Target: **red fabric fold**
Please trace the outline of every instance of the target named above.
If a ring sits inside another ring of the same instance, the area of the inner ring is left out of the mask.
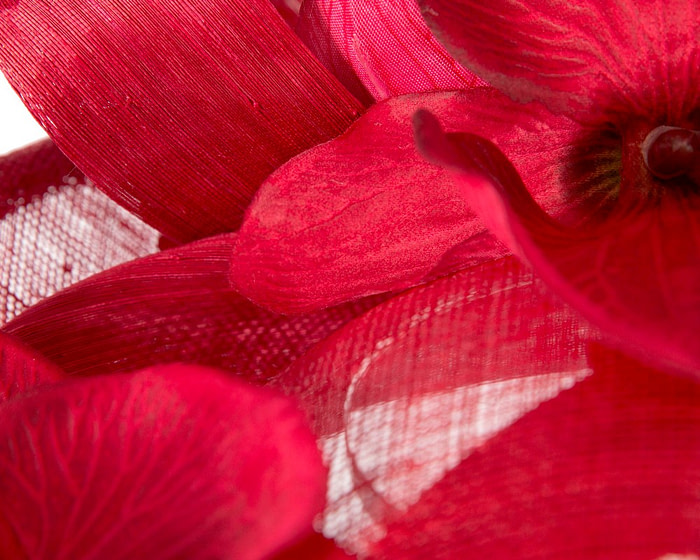
[[[0,11],[0,67],[58,146],[106,193],[173,240],[185,241],[235,229],[255,189],[270,172],[294,155],[343,131],[359,113],[360,104],[315,60],[267,0],[226,2],[197,0],[173,3],[165,0],[143,3],[112,0],[96,4],[62,0],[47,4],[39,0],[29,0]]]
[[[13,400],[0,407],[0,482],[4,492],[0,505],[0,548],[4,558],[146,558],[239,559],[254,560],[272,555],[306,535],[315,514],[322,508],[325,473],[315,442],[299,411],[283,396],[236,381],[204,368],[178,365],[151,369],[129,374],[69,381]]]

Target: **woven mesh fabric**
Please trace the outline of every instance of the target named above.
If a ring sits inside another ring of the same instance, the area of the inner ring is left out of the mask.
[[[368,544],[385,536],[385,521],[419,500],[419,496],[496,433],[544,401],[592,374],[586,362],[585,345],[594,332],[554,299],[540,283],[514,259],[508,258],[442,279],[389,300],[336,333],[303,357],[275,382],[302,401],[319,436],[330,470],[328,500],[323,530],[349,548],[366,554]]]
[[[653,560],[667,552],[696,551],[700,524],[700,505],[694,497],[700,472],[698,386],[691,381],[669,377],[597,346],[598,333],[552,294],[542,282],[512,257],[472,268],[392,298],[341,329],[309,352],[273,383],[299,398],[316,432],[330,471],[323,531],[354,552],[374,558],[641,558]]]
[[[46,141],[0,158],[0,187],[3,217],[0,223],[0,324],[4,324],[38,301],[84,278],[125,261],[156,251],[159,235],[95,188],[51,142]]]
[[[56,363],[68,373],[84,375],[130,371],[158,363],[183,362],[219,367],[261,384],[278,374],[313,345],[387,296],[377,296],[306,314],[286,316],[261,308],[243,297],[230,286],[227,275],[234,235],[223,235],[185,245],[129,262],[96,275],[37,304],[6,326],[4,330],[16,336]]]

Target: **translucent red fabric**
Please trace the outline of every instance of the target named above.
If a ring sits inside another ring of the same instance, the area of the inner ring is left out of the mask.
[[[570,107],[621,116],[616,106],[602,104],[595,76],[635,81],[617,68],[680,68],[676,93],[653,76],[651,106],[671,108],[658,118],[697,131],[696,61],[700,59],[693,3],[617,2],[607,24],[595,0],[532,0],[516,5],[420,0],[432,35],[416,2],[230,1],[0,1],[0,66],[54,139],[0,158],[0,559],[386,559],[419,558],[700,560],[700,372],[697,367],[697,195],[692,177],[677,179],[674,198],[652,197],[603,236],[600,228],[621,208],[620,185],[639,184],[667,192],[638,165],[639,141],[611,125],[602,132]],[[566,102],[556,97],[579,77],[583,85]],[[520,105],[515,90],[544,101]],[[590,64],[565,67],[574,53]],[[644,48],[630,54],[633,35]],[[643,17],[626,26],[638,6]]]
[[[154,252],[158,249],[159,234],[97,190],[89,179],[48,140],[0,158],[1,197],[0,246],[0,323],[4,324],[35,303],[72,284],[95,273],[132,259]]]

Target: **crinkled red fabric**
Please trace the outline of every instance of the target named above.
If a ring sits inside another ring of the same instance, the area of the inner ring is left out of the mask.
[[[262,309],[237,293],[228,283],[228,268],[235,239],[234,234],[214,237],[159,253],[109,269],[36,304],[3,328],[49,358],[70,374],[85,375],[128,371],[160,363],[177,362],[195,363],[225,369],[256,383],[263,383],[283,370],[296,358],[343,324],[375,305],[381,298],[367,299],[313,313],[289,317]]]
[[[103,191],[175,241],[186,241],[235,229],[255,189],[269,173],[292,156],[343,131],[359,113],[361,106],[312,56],[266,0],[228,2],[205,0],[137,2],[92,2],[28,0],[14,6],[4,6],[0,14],[0,67],[57,144]]]
[[[700,104],[700,91],[697,87],[697,69],[699,64],[700,8],[695,0],[649,1],[620,0],[612,3],[601,0],[525,0],[516,4],[507,0],[485,3],[478,0],[419,0],[424,16],[436,35],[456,59],[494,86],[521,102],[541,100],[554,110],[563,111],[584,121],[602,115],[613,119],[630,114],[640,117],[651,114],[673,122],[683,119]]]
[[[389,2],[378,0],[304,0],[296,28],[297,33],[316,56],[358,98],[368,103],[403,94],[429,91],[465,89],[486,84],[479,77],[459,65],[432,36],[421,16],[415,0],[396,0]]]
[[[427,108],[441,116],[450,130],[467,130],[492,137],[516,164],[538,201],[554,215],[567,214],[572,200],[586,196],[591,175],[580,170],[595,157],[580,154],[575,143],[579,129],[573,120],[553,115],[538,103],[520,107],[492,88],[477,88],[469,91],[410,95],[393,98],[373,106],[348,131],[335,140],[305,152],[280,168],[264,182],[247,212],[237,240],[236,257],[232,262],[231,281],[247,296],[264,306],[284,312],[296,312],[323,307],[374,293],[402,289],[506,253],[495,241],[454,186],[452,175],[426,162],[415,148],[410,120],[416,109]]]
[[[269,391],[227,378],[218,372],[199,367],[176,365],[121,375],[91,378],[62,383],[15,399],[0,406],[0,485],[4,489],[0,507],[0,549],[7,560],[26,558],[127,558],[258,559],[267,557],[293,543],[308,532],[313,516],[322,508],[325,473],[313,436],[290,401]]]

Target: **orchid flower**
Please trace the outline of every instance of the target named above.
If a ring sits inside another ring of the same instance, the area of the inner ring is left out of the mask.
[[[566,222],[551,219],[530,197],[527,189],[546,179],[526,168],[519,171],[506,162],[510,146],[497,147],[503,133],[481,134],[496,145],[467,134],[445,138],[438,123],[427,114],[419,114],[418,127],[423,152],[432,160],[456,170],[466,198],[504,243],[531,263],[558,293],[593,321],[618,337],[618,344],[662,366],[693,375],[700,371],[700,350],[696,334],[700,329],[700,257],[700,136],[698,70],[700,59],[700,13],[696,2],[624,2],[611,6],[593,0],[572,4],[556,1],[526,2],[515,7],[502,1],[486,9],[477,2],[426,0],[421,2],[426,17],[452,54],[510,97],[500,99],[496,108],[473,107],[473,118],[480,119],[496,112],[514,116],[513,125],[542,129],[547,137],[527,136],[519,151],[557,155],[549,162],[558,178],[558,186],[569,198],[570,209]],[[536,108],[524,109],[518,102],[541,102]]]
[[[697,22],[690,2],[678,1],[675,14],[655,0],[640,5],[640,25],[614,11],[608,28],[591,0],[479,7],[465,2],[422,4],[434,37],[413,0],[247,0],[10,0],[0,1],[0,67],[53,140],[0,160],[3,182],[3,328],[0,369],[0,547],[8,558],[346,558],[600,558],[697,560],[700,554],[700,391],[692,339],[696,323],[694,207]],[[595,288],[616,295],[640,276],[623,305],[580,288],[577,263],[561,272],[559,255],[594,258],[601,243],[624,248],[615,266],[594,268]],[[659,310],[652,304],[666,275],[641,275],[638,260],[625,253],[633,236],[648,234],[673,258],[663,270],[674,278]],[[643,115],[643,107],[668,110],[627,138],[617,115]],[[641,202],[627,194],[627,177],[645,172],[653,193]],[[565,81],[550,79],[573,52],[591,54]],[[679,96],[654,87],[675,69]],[[669,155],[668,140],[686,147],[684,156]],[[668,233],[646,226],[671,217]],[[630,37],[649,39],[630,56]],[[604,29],[600,41],[584,33]]]

